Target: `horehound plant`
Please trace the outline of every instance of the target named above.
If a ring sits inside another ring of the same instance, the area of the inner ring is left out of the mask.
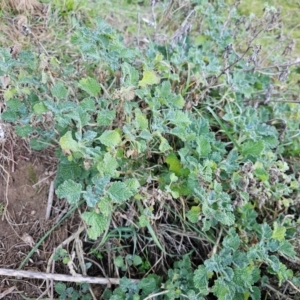
[[[105,292],[104,299],[207,299],[212,296],[221,299],[260,299],[270,295],[291,299],[286,293],[289,287],[298,294],[299,273],[289,262],[300,262],[296,252],[299,222],[299,176],[293,173],[286,157],[299,154],[299,122],[298,103],[292,98],[300,89],[292,83],[291,75],[297,76],[299,59],[287,50],[291,42],[283,37],[279,9],[267,6],[261,18],[239,16],[236,4],[230,7],[221,0],[214,3],[194,0],[180,9],[179,1],[167,8],[181,16],[181,22],[177,24],[170,22],[168,28],[155,27],[154,38],[164,30],[169,38],[166,44],[149,43],[145,49],[125,46],[121,35],[98,18],[93,25],[75,27],[71,42],[70,57],[56,58],[47,48],[48,56],[38,55],[33,51],[21,51],[15,59],[5,48],[0,51],[0,69],[11,78],[11,86],[4,92],[5,106],[1,119],[13,124],[16,133],[28,141],[33,149],[40,150],[49,147],[56,147],[59,163],[56,180],[56,195],[67,200],[73,208],[84,200],[81,216],[88,228],[88,237],[94,252],[100,253],[121,278],[119,287]],[[128,277],[145,275],[147,269],[151,272],[135,285]],[[159,18],[158,4],[153,5],[151,9],[153,17]],[[141,262],[146,262],[152,266],[147,268]]]

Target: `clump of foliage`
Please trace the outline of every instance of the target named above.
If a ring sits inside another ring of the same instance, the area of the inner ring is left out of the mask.
[[[229,6],[220,0],[215,3],[193,0],[188,11],[181,10],[183,22],[165,44],[157,43],[156,38],[164,28],[159,28],[157,19],[150,31],[154,41],[143,48],[127,46],[118,32],[99,19],[90,27],[82,26],[75,29],[71,41],[74,52],[77,48],[76,59],[69,57],[69,61],[61,63],[53,56],[39,55],[31,50],[21,52],[14,59],[7,49],[0,49],[1,73],[10,76],[10,84],[4,92],[5,108],[1,115],[2,121],[12,123],[18,136],[28,139],[31,148],[37,151],[54,146],[59,160],[56,182],[56,194],[75,206],[82,197],[87,202],[82,218],[89,227],[88,234],[98,252],[105,254],[104,245],[118,235],[125,246],[114,263],[124,277],[117,289],[104,291],[106,299],[206,299],[213,295],[219,299],[261,299],[261,295],[271,292],[281,297],[285,286],[296,287],[299,283],[299,275],[292,264],[299,261],[296,251],[299,221],[299,178],[289,161],[299,154],[299,108],[292,98],[299,88],[290,85],[289,73],[297,75],[298,70],[291,68],[299,62],[290,53],[288,40],[281,36],[280,10],[267,6],[261,19],[239,16],[236,5]],[[133,273],[142,276],[149,270],[155,271],[134,285],[127,276]],[[162,254],[165,260],[159,266],[155,263]],[[156,1],[151,1],[154,12]]]

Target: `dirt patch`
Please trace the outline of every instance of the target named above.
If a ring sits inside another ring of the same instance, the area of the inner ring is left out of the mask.
[[[26,152],[23,141],[19,141],[21,146],[14,147],[13,152],[13,157],[17,160],[10,159],[5,162],[1,160],[0,180],[0,268],[17,269],[33,247],[55,223],[57,215],[53,214],[48,221],[45,218],[50,182],[54,179],[55,175],[53,171],[56,165],[55,159],[46,152]],[[25,265],[24,269],[29,270],[46,272],[47,262],[55,247],[68,237],[70,224],[66,222],[51,234],[50,238],[46,239],[36,252]],[[2,299],[23,299],[20,294],[36,298],[42,294],[44,288],[41,288],[41,281],[35,280],[23,280],[1,276],[0,279],[0,294],[14,287],[14,290]],[[2,151],[9,149],[9,142]],[[59,207],[56,214],[60,213]]]

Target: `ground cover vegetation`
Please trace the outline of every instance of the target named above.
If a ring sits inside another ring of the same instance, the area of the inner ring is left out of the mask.
[[[300,299],[299,205],[299,156],[300,150],[299,127],[299,88],[300,58],[294,50],[298,36],[282,22],[280,8],[266,5],[259,15],[241,15],[242,8],[238,2],[229,4],[223,1],[128,1],[122,17],[111,14],[104,17],[82,1],[54,1],[48,8],[51,40],[36,32],[29,22],[43,23],[42,19],[27,16],[17,23],[17,31],[22,33],[22,46],[0,48],[1,101],[0,140],[4,149],[9,149],[8,137],[15,135],[24,140],[33,151],[51,150],[58,160],[55,184],[56,197],[67,200],[71,211],[78,210],[87,230],[80,234],[85,249],[94,261],[85,264],[87,274],[96,274],[94,262],[103,270],[97,276],[121,278],[118,286],[101,289],[101,299],[225,299]],[[87,285],[70,285],[61,282],[54,285],[58,299],[92,299],[94,291]],[[53,259],[67,264],[73,257],[66,249],[58,248]],[[136,6],[139,12],[135,24],[129,16]]]

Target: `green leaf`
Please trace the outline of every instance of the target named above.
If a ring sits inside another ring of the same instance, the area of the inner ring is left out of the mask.
[[[126,86],[137,86],[138,84],[139,77],[139,73],[135,68],[128,64],[129,63],[124,62],[121,67],[122,69],[123,76],[124,78],[124,82]]]
[[[38,115],[40,115],[48,111],[48,110],[44,103],[42,102],[38,102],[40,103],[36,103],[33,107],[33,111]]]
[[[201,210],[199,206],[192,206],[190,210],[187,214],[187,218],[193,223],[197,223],[199,221],[199,217]]]
[[[217,218],[222,224],[230,226],[234,224],[235,222],[235,217],[233,213],[229,212],[223,212],[225,213],[221,213],[220,216],[222,216],[221,218]]]
[[[262,233],[262,237],[263,239],[267,239],[271,238],[273,233],[271,228],[267,223],[263,223],[260,228],[261,228]]]
[[[79,150],[79,147],[78,142],[73,139],[71,131],[68,131],[66,134],[61,137],[59,143],[61,147],[64,151],[74,151],[74,152]]]
[[[241,148],[242,155],[246,156],[249,155],[256,157],[258,157],[261,153],[263,151],[264,147],[263,141],[257,141],[259,142],[252,141],[248,141],[244,143]]]
[[[230,290],[230,286],[229,283],[225,283],[223,279],[224,278],[217,278],[219,279],[215,280],[214,285],[212,289],[213,293],[217,298],[219,300],[233,300],[235,295],[235,292]]]
[[[152,138],[152,136],[149,130],[142,130],[139,135],[139,137],[141,137],[143,139],[150,141]]]
[[[115,257],[114,261],[114,265],[119,268],[121,268],[125,266],[123,258],[120,254],[119,256]]]
[[[59,282],[55,284],[55,291],[60,295],[65,292],[66,288],[66,285],[63,283]]]
[[[207,138],[203,136],[199,136],[196,140],[198,146],[197,148],[197,152],[200,157],[207,157],[210,152],[211,152],[211,148],[210,143]]]
[[[95,110],[95,101],[91,98],[86,98],[82,100],[79,104],[80,107],[85,111],[89,111],[94,112]]]
[[[137,129],[144,130],[148,129],[148,121],[145,115],[145,114],[142,113],[140,109],[135,109],[135,120],[137,125]]]
[[[148,226],[150,223],[149,219],[146,217],[148,216],[142,215],[140,216],[139,217],[139,226],[142,227]]]
[[[53,96],[60,100],[61,99],[63,99],[67,97],[67,90],[63,84],[61,83],[57,83],[52,87],[51,92]]]
[[[236,288],[236,289],[239,293],[243,293],[249,290],[254,282],[253,283],[252,272],[252,267],[249,267],[249,266],[242,269],[235,268],[234,271],[234,276],[232,280],[233,283],[234,281]]]
[[[179,110],[172,111],[170,110],[166,117],[170,122],[178,127],[183,127],[185,128],[191,124],[192,122],[188,113],[183,111]]]
[[[237,250],[240,244],[240,239],[238,235],[232,227],[228,232],[228,233],[225,237],[222,243],[224,247],[232,249],[233,251]]]
[[[99,94],[101,89],[99,84],[95,79],[88,77],[89,78],[84,78],[80,80],[78,85],[79,87],[80,88],[86,92],[91,96],[97,96],[97,94]]]
[[[97,124],[100,126],[110,126],[115,118],[116,116],[116,111],[114,110],[100,110],[102,111],[98,112],[97,119]]]
[[[173,107],[181,109],[183,108],[185,104],[185,100],[184,99],[181,95],[174,95],[172,98],[171,96],[169,100],[168,98],[168,105],[169,107]]]
[[[91,226],[88,230],[88,234],[91,239],[96,240],[104,231],[107,225],[107,223],[108,221],[106,217],[101,214],[99,214],[95,212],[85,212],[82,214],[82,218],[86,223],[87,225]]]
[[[169,166],[169,169],[170,171],[175,173],[178,177],[180,174],[181,169],[182,171],[182,165],[176,154],[173,152],[172,152],[167,156],[166,161],[166,162]]]
[[[139,81],[139,86],[144,87],[148,86],[146,85],[151,85],[158,84],[160,81],[160,77],[154,72],[156,71],[150,70],[145,70],[143,73],[143,77],[141,81]]]
[[[74,181],[69,179],[60,185],[56,191],[57,196],[60,198],[66,198],[68,202],[72,205],[77,203],[79,201],[82,189],[82,185],[79,183],[74,182]]]
[[[264,169],[260,168],[256,168],[258,169],[255,169],[254,173],[256,177],[260,179],[261,181],[265,182],[269,180],[269,176],[268,172]]]
[[[207,271],[204,265],[200,265],[197,270],[195,270],[193,279],[195,287],[199,289],[199,292],[203,295],[207,295],[209,294],[208,281],[210,277],[211,277],[213,273],[211,272],[207,272]]]
[[[272,235],[272,238],[279,241],[283,241],[285,237],[286,229],[286,228],[282,226],[278,226],[278,223],[276,222],[274,222],[274,227]]]
[[[110,196],[112,200],[118,203],[121,203],[127,200],[132,196],[132,192],[128,188],[125,183],[121,182],[113,182],[111,186],[109,188],[107,192],[109,196]]]
[[[16,122],[18,119],[18,114],[17,116],[16,112],[9,110],[2,112],[1,115],[1,119],[7,122]]]
[[[133,264],[134,266],[138,266],[142,264],[143,262],[140,256],[136,255],[134,255],[132,256]]]
[[[131,178],[133,179],[128,179],[124,182],[126,186],[130,191],[132,194],[133,196],[133,194],[137,193],[138,189],[139,189],[140,185],[139,181],[137,179]]]
[[[99,138],[99,139],[101,142],[103,144],[108,147],[114,147],[118,145],[121,141],[121,137],[118,131],[116,130],[106,130]]]
[[[97,168],[101,175],[105,175],[109,176],[114,177],[116,173],[116,169],[118,168],[118,163],[116,159],[109,153],[105,153],[103,160],[97,164]]]
[[[281,253],[289,257],[294,258],[296,254],[296,253],[292,244],[285,240],[282,240],[280,244],[278,250]]]
[[[41,138],[32,138],[29,143],[31,148],[31,149],[39,151],[47,148],[50,144],[45,141],[41,140]]]
[[[100,197],[96,194],[91,186],[87,186],[86,190],[83,194],[83,198],[85,199],[87,204],[89,207],[93,207],[98,203],[100,199],[99,199]]]
[[[61,180],[59,181],[62,182],[68,179],[75,179],[79,177],[82,173],[82,169],[78,163],[66,159],[59,162],[57,173],[57,180]]]
[[[149,275],[146,277],[145,277],[140,281],[139,281],[138,285],[143,292],[143,296],[144,294],[145,296],[151,294],[151,293],[159,288],[160,278],[156,275]],[[145,299],[147,297],[144,297],[141,299]],[[154,277],[150,277],[150,276],[152,276]],[[200,300],[199,298],[198,300]]]
[[[17,95],[17,92],[15,88],[9,88],[5,90],[3,94],[3,96],[6,101]]]
[[[252,286],[251,289],[252,289],[251,298],[253,300],[261,300],[261,292],[260,288],[256,286]]]
[[[167,140],[168,139],[163,138],[165,137],[160,137],[161,142],[159,146],[159,150],[164,153],[165,152],[172,149]]]
[[[111,215],[112,211],[112,207],[111,200],[107,197],[103,197],[100,202],[99,201],[98,207],[100,211],[104,216],[109,217]]]
[[[22,103],[19,99],[13,98],[11,99],[6,102],[6,106],[12,111],[16,111],[15,112],[19,111],[23,104]]]
[[[33,128],[29,125],[24,125],[26,126],[16,126],[15,129],[18,136],[23,137],[27,137],[33,132]]]
[[[248,262],[247,255],[246,253],[238,250],[237,250],[233,252],[233,264],[239,268],[243,268],[247,266]]]

